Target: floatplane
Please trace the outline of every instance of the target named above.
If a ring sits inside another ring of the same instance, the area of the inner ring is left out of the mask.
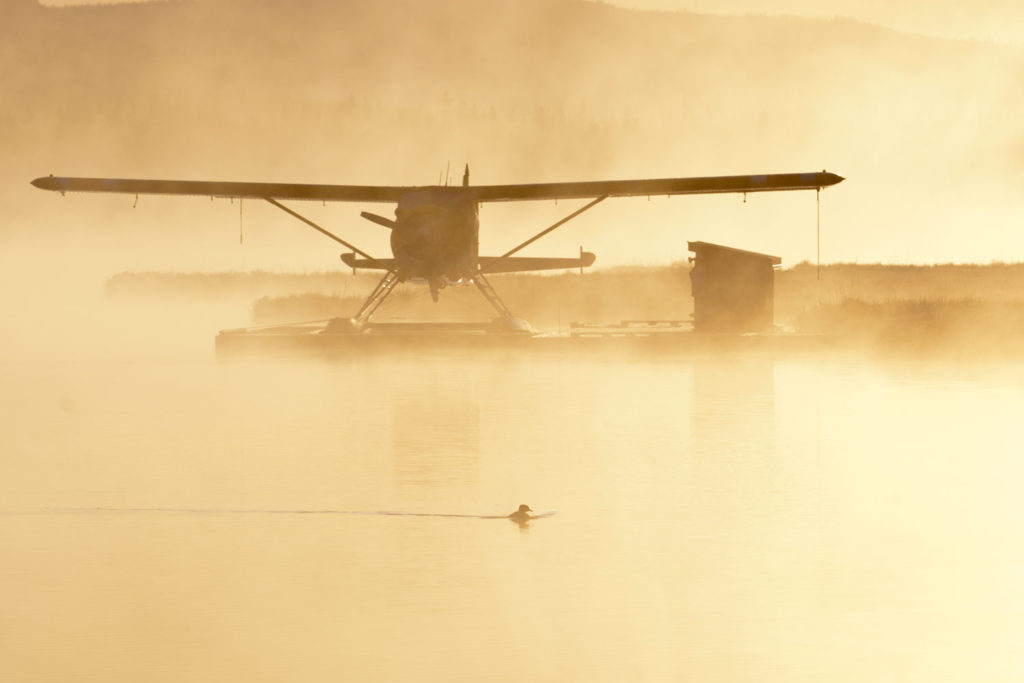
[[[62,193],[93,192],[144,195],[184,195],[263,200],[347,248],[340,259],[351,268],[382,270],[385,274],[352,319],[343,321],[345,330],[360,332],[399,282],[426,282],[435,303],[441,290],[450,285],[472,283],[499,315],[494,328],[505,332],[530,331],[529,325],[515,317],[486,278],[490,274],[589,267],[595,262],[595,254],[582,251],[576,258],[518,257],[516,253],[610,197],[769,192],[823,189],[843,181],[842,176],[826,172],[521,184],[472,186],[467,164],[461,185],[411,186],[379,186],[95,178],[46,176],[31,181],[36,188]],[[586,204],[497,257],[479,255],[479,207],[484,202],[590,199]],[[281,202],[295,201],[395,203],[394,219],[363,211],[360,216],[390,231],[391,257],[374,257]]]

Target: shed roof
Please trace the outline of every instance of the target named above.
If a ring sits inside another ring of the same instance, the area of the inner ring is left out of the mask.
[[[772,265],[780,265],[782,260],[781,257],[749,251],[738,249],[731,247],[698,241],[696,242],[688,242],[688,250],[698,254],[702,251],[720,251],[727,252],[734,255],[762,259],[770,261]]]

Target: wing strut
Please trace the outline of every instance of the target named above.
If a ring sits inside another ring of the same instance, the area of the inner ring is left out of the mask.
[[[370,295],[365,301],[352,321],[360,326],[368,322],[377,309],[391,293],[400,280],[398,273],[395,269],[386,265],[298,213],[283,205],[271,197],[263,197],[266,201],[301,221],[368,260],[374,266],[387,271]]]
[[[484,273],[493,271],[501,262],[542,237],[564,224],[608,198],[607,194],[599,197],[545,229],[495,259],[485,268],[481,268],[479,272]]]
[[[276,200],[270,197],[263,197],[266,201],[301,221],[335,241],[372,262],[374,266],[390,272],[392,270],[373,257],[325,229],[315,223],[307,218],[285,206]]]

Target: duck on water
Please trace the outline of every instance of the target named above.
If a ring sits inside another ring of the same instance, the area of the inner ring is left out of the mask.
[[[509,515],[508,516],[509,519],[516,522],[523,523],[529,521],[531,517],[530,513],[534,511],[526,504],[521,504],[517,510]]]

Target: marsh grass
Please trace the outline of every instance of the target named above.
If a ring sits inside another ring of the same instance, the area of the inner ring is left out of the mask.
[[[776,281],[776,321],[782,328],[809,334],[831,334],[870,348],[903,353],[939,353],[964,357],[993,355],[1018,355],[1024,351],[1024,264],[995,263],[986,265],[917,265],[839,264],[822,267],[819,280],[817,269],[810,263],[802,263],[792,268],[778,271]]]
[[[344,296],[350,291],[369,291],[378,279],[369,273],[353,275],[344,271],[297,273],[281,273],[257,270],[246,272],[237,271],[215,272],[123,272],[110,277],[105,284],[105,295],[116,300],[143,297],[240,299],[249,300],[270,295],[285,296],[312,293]]]
[[[903,351],[1012,352],[1024,347],[1024,264],[950,265],[925,266],[836,264],[817,268],[806,262],[776,271],[775,320],[780,329],[810,334],[832,334],[869,346]],[[659,267],[629,267],[548,275],[524,274],[492,276],[491,281],[512,311],[545,331],[565,330],[574,321],[609,323],[630,319],[687,320],[693,313],[688,263]],[[238,300],[239,305],[250,305],[252,324],[271,324],[353,316],[378,279],[374,273],[274,273],[257,271],[249,273],[124,273],[109,279],[106,292],[112,297],[167,297]],[[436,320],[487,321],[496,315],[473,286],[452,286],[442,292],[440,302],[434,305],[424,285],[402,284],[377,313],[380,320]]]
[[[493,276],[490,281],[512,311],[537,326],[552,330],[564,328],[574,321],[614,321],[631,318],[658,319],[687,319],[693,313],[686,269],[680,266],[661,269],[624,268],[584,274],[568,273],[550,276],[524,274]],[[379,319],[396,319],[482,321],[493,319],[495,313],[472,285],[447,287],[436,305],[430,299],[425,286],[403,283],[380,308]],[[280,296],[268,295],[255,300],[252,309],[252,321],[257,324],[354,315],[368,292],[368,287],[350,295],[329,295],[314,293]]]
[[[798,317],[795,327],[802,333],[836,335],[856,343],[875,348],[909,353],[924,352],[946,352],[964,356],[993,353],[1018,355],[1024,351],[1024,301],[986,301],[975,299],[925,299],[872,302],[852,298],[836,303],[822,304],[806,311]]]

